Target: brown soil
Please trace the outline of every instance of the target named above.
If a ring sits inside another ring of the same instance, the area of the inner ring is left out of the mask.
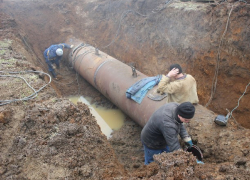
[[[109,140],[102,134],[98,125],[85,104],[79,103],[75,105],[68,100],[67,96],[82,95],[92,97],[94,102],[106,107],[117,108],[66,64],[67,54],[63,55],[65,62],[57,73],[63,78],[59,81],[53,81],[39,92],[37,97],[23,101],[11,102],[0,107],[0,179],[191,179],[249,179],[250,168],[249,109],[249,87],[241,100],[240,105],[233,113],[234,117],[230,119],[226,127],[217,126],[213,121],[217,113],[226,114],[226,108],[231,110],[236,106],[250,79],[249,51],[250,45],[249,26],[250,6],[243,2],[214,4],[176,1],[165,7],[165,1],[128,0],[124,1],[76,1],[56,0],[52,1],[32,0],[4,0],[0,5],[0,75],[12,75],[24,77],[31,86],[37,91],[49,82],[48,76],[42,73],[26,72],[15,74],[6,73],[30,70],[47,72],[47,67],[43,57],[43,52],[49,45],[64,42],[73,37],[93,45],[127,64],[131,63],[135,64],[137,69],[149,76],[164,73],[170,64],[178,62],[182,65],[185,72],[192,74],[197,79],[200,104],[196,106],[196,115],[187,128],[193,140],[203,151],[205,165],[196,164],[195,159],[191,154],[181,150],[172,153],[157,155],[154,162],[147,166],[143,165],[144,159],[140,137],[141,127],[128,117],[120,130],[114,132]],[[0,82],[0,101],[24,98],[32,94],[33,90],[21,79],[16,77],[1,77]],[[218,54],[219,60],[218,79],[214,96],[209,106],[210,110],[204,107],[210,98],[212,82],[215,72]],[[231,22],[226,26],[227,18]]]

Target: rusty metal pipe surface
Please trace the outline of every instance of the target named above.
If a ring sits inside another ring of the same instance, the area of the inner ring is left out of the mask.
[[[85,44],[81,46],[76,46],[76,48],[72,50],[69,56],[69,61],[77,72],[85,79],[91,84],[107,98],[142,127],[145,125],[154,111],[164,104],[164,100],[162,101],[154,101],[150,100],[146,95],[143,100],[140,105],[133,100],[126,98],[126,90],[130,87],[135,83],[142,79],[148,77],[136,69],[137,77],[132,77],[132,68],[129,66],[110,56],[101,51],[98,50],[92,46]]]

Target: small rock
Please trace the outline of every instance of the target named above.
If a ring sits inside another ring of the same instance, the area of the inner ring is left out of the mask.
[[[52,148],[51,146],[49,150],[51,155],[55,155],[59,153],[58,152],[56,148],[57,147],[52,146]]]
[[[4,113],[2,111],[0,114],[0,123],[4,123],[3,124],[7,123],[7,121],[5,119]]]
[[[0,175],[3,175],[7,170],[5,167],[0,166]]]
[[[226,166],[222,166],[219,168],[219,172],[226,172],[228,168]]]
[[[21,137],[20,138],[18,142],[18,146],[22,148],[24,147],[26,143],[26,139]]]

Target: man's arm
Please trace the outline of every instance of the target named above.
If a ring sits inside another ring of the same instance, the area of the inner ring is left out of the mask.
[[[179,132],[180,136],[188,146],[192,146],[193,144],[191,137],[190,137],[185,128],[183,124],[181,124],[180,133]]]
[[[180,91],[182,87],[182,82],[180,81],[176,81],[170,82],[170,78],[166,76],[163,75],[162,79],[159,84],[158,87],[157,92],[161,93],[162,95],[164,91],[165,92],[169,94],[172,94]]]
[[[179,126],[181,126],[180,129],[180,133],[179,134],[182,139],[183,139],[188,136],[189,136],[189,135],[186,130],[185,125],[184,127],[183,123]]]
[[[51,62],[49,60],[48,51],[45,51],[44,53],[44,57],[46,62],[47,63]]]
[[[180,82],[176,82],[176,81],[171,82],[170,78],[174,78],[178,75],[179,71],[179,69],[178,68],[174,68],[165,76],[163,75],[161,80],[158,86],[157,92],[161,93],[162,95],[165,92],[169,94],[172,94],[180,90],[182,85]]]
[[[166,142],[170,149],[170,152],[172,152],[181,148],[180,145],[178,137],[178,135],[177,131],[173,128],[169,127],[165,127],[165,129],[163,135],[166,141]]]
[[[64,43],[59,44],[62,45],[62,48],[67,48],[68,49],[73,48],[73,45],[69,45],[65,43]]]
[[[158,85],[157,92],[160,92],[158,93],[163,94],[166,87],[170,80],[170,78],[165,76],[166,75],[162,75],[162,79],[160,81]]]

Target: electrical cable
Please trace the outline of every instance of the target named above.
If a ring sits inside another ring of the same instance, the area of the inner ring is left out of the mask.
[[[134,11],[131,10],[128,10],[122,13],[122,14],[120,19],[118,28],[115,36],[111,42],[107,45],[101,48],[103,48],[104,49],[108,47],[115,42],[116,39],[119,33],[121,25],[121,22],[126,15],[127,14]],[[125,12],[125,15],[122,15],[124,14]]]
[[[39,92],[43,89],[49,84],[51,83],[51,76],[48,74],[44,72],[39,71],[35,71],[27,70],[28,71],[12,72],[8,72],[0,71],[0,73],[16,74],[27,73],[31,73],[29,72],[36,73],[41,73],[47,75],[50,79],[48,83],[47,83],[38,90],[36,91],[22,76],[10,75],[0,75],[0,77],[8,77],[19,78],[23,80],[34,92],[34,93],[30,95],[20,99],[6,100],[0,100],[0,106],[8,104],[12,102],[21,101],[26,101],[34,98],[37,97],[38,92]]]
[[[116,32],[116,34],[114,38],[112,40],[108,45],[101,47],[104,49],[108,47],[116,41],[121,27],[121,23],[123,19],[124,19],[127,14],[131,13],[131,12],[139,15],[144,17],[148,17],[152,14],[158,13],[167,7],[173,0],[169,0],[165,2],[164,6],[157,11],[156,12],[154,8],[151,13],[147,15],[144,15],[134,10],[128,10],[122,13],[119,23],[118,28]]]
[[[35,53],[29,45],[25,39],[20,33],[19,35],[21,36],[21,40],[22,39],[24,43],[33,54],[36,55]],[[45,67],[47,66],[43,63],[42,62],[39,58],[37,58],[38,62],[43,65],[43,67],[47,68]]]
[[[244,93],[242,95],[238,100],[238,103],[236,107],[234,108],[233,109],[230,113],[230,116],[228,117],[231,117],[234,110],[236,110],[239,106],[239,102],[241,99],[245,94],[249,85],[250,85],[250,82],[249,82],[245,89]]]
[[[223,39],[227,31],[230,18],[234,5],[233,4],[229,13],[225,29],[222,36],[219,44],[217,57],[216,66],[215,73],[212,84],[210,99],[209,100],[205,106],[206,107],[208,107],[212,100],[214,96],[216,89],[217,83],[217,79],[219,70],[220,56],[220,50]]]
[[[239,2],[243,2],[247,4],[248,3],[244,0],[238,0]]]

